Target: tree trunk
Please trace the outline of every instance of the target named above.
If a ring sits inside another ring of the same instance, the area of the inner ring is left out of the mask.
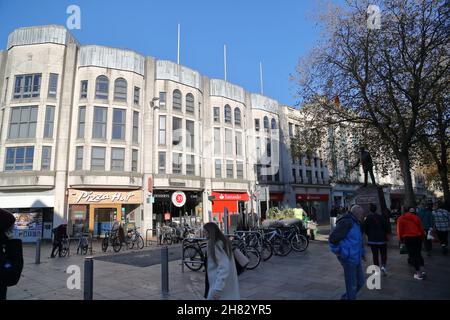
[[[415,207],[415,196],[413,188],[411,173],[411,166],[409,156],[408,154],[400,154],[399,159],[400,166],[402,174],[404,186],[405,194],[404,203],[405,209],[409,209],[411,207]]]
[[[438,167],[439,174],[440,176],[441,184],[443,192],[445,205],[447,210],[450,210],[450,196],[449,183],[448,170],[447,165],[443,165],[445,166]]]

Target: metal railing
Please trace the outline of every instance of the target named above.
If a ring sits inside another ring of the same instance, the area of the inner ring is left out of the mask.
[[[145,246],[147,247],[153,245],[157,245],[161,244],[161,240],[160,238],[161,232],[159,227],[157,228],[148,229],[146,230],[145,239]],[[153,236],[156,236],[156,240],[152,240]],[[149,233],[151,234],[149,238]]]

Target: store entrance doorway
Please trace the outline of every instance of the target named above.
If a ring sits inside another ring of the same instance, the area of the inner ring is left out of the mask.
[[[106,232],[110,231],[112,226],[115,221],[121,221],[121,205],[90,205],[90,224],[89,228],[92,233],[94,237],[103,237]]]

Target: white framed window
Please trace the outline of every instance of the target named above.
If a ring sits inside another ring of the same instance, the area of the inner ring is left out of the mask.
[[[42,171],[46,171],[50,170],[51,162],[51,153],[52,147],[50,146],[44,146],[42,147],[41,162],[41,169]]]
[[[99,139],[106,139],[107,116],[107,108],[105,107],[94,107],[93,129],[92,138]]]
[[[186,155],[186,175],[195,175],[195,159],[194,155]]]
[[[28,146],[24,147],[10,147],[6,148],[5,171],[29,171],[33,170],[34,150],[34,146]]]
[[[124,171],[125,148],[111,148],[111,171]]]
[[[45,120],[44,129],[44,133],[43,137],[46,138],[53,138],[54,119],[55,111],[55,107],[53,106],[46,106]]]
[[[234,174],[233,161],[229,160],[227,160],[226,163],[226,177],[231,179],[234,178]]]
[[[114,108],[113,111],[112,135],[112,139],[115,140],[125,140],[126,116],[126,111],[127,110],[123,109]]]
[[[38,110],[38,106],[24,106],[20,107],[11,107],[10,125],[8,139],[35,138],[37,121]]]
[[[77,146],[76,149],[76,155],[75,170],[82,170],[83,168],[84,149],[84,147],[82,146]]]
[[[136,105],[140,105],[140,88],[135,86],[134,89],[134,104]]]
[[[106,148],[104,147],[92,147],[91,150],[91,171],[105,171],[105,158]]]
[[[77,138],[84,138],[85,130],[85,122],[86,110],[86,106],[80,106],[78,112],[78,123],[77,134]]]
[[[237,162],[236,165],[237,179],[244,179],[244,174],[243,163],[241,162]]]
[[[166,145],[166,116],[159,116],[159,145]]]
[[[234,121],[236,126],[241,126],[241,110],[239,108],[235,108],[234,113]]]
[[[222,161],[220,159],[216,159],[215,162],[215,178],[222,178]]]

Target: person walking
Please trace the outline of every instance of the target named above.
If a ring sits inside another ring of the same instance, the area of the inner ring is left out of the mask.
[[[336,227],[329,237],[329,245],[331,250],[337,257],[344,270],[346,292],[340,299],[347,300],[355,300],[358,292],[364,284],[365,278],[362,266],[362,260],[365,260],[365,253],[361,229],[361,223],[364,217],[364,212],[362,207],[358,205],[354,205],[349,212],[338,219],[337,222]]]
[[[447,255],[448,251],[448,235],[450,228],[450,216],[449,212],[445,209],[444,202],[440,201],[435,204],[435,208],[432,213],[434,220],[434,225],[439,241],[441,245],[442,253]]]
[[[432,202],[426,203],[423,202],[419,208],[417,212],[417,216],[420,218],[422,225],[424,229],[425,235],[432,231],[434,224],[434,220],[432,210]],[[425,236],[423,242],[427,256],[431,256],[432,248],[432,240]]]
[[[336,225],[337,215],[338,217],[338,209],[334,204],[330,212],[330,233],[332,233]]]
[[[420,219],[415,213],[415,208],[411,208],[397,219],[397,234],[400,241],[402,243],[406,246],[411,263],[415,269],[414,279],[421,280],[427,275],[424,269],[424,260],[421,254],[421,248],[423,239],[425,235],[424,229]]]
[[[51,254],[51,258],[55,258],[55,252],[57,248],[58,250],[59,257],[61,257],[62,247],[62,241],[67,235],[67,224],[64,222],[57,227],[52,230],[54,234],[53,243],[53,248]]]
[[[22,241],[19,239],[12,239],[14,224],[16,220],[13,214],[6,210],[0,208],[0,301],[7,299],[7,287],[15,285],[19,281],[23,267],[23,258]]]
[[[206,299],[211,300],[240,300],[240,295],[238,277],[232,247],[230,242],[215,223],[209,222],[204,225],[204,234],[208,241],[205,285],[206,289]]]
[[[387,274],[386,266],[387,262],[387,245],[389,230],[389,226],[386,219],[383,215],[377,213],[377,206],[374,204],[370,204],[369,209],[370,213],[365,219],[363,223],[363,230],[368,238],[368,242],[367,242],[371,249],[373,258],[373,263],[380,267],[382,273],[386,276]],[[381,264],[380,266],[379,257],[381,254]]]

